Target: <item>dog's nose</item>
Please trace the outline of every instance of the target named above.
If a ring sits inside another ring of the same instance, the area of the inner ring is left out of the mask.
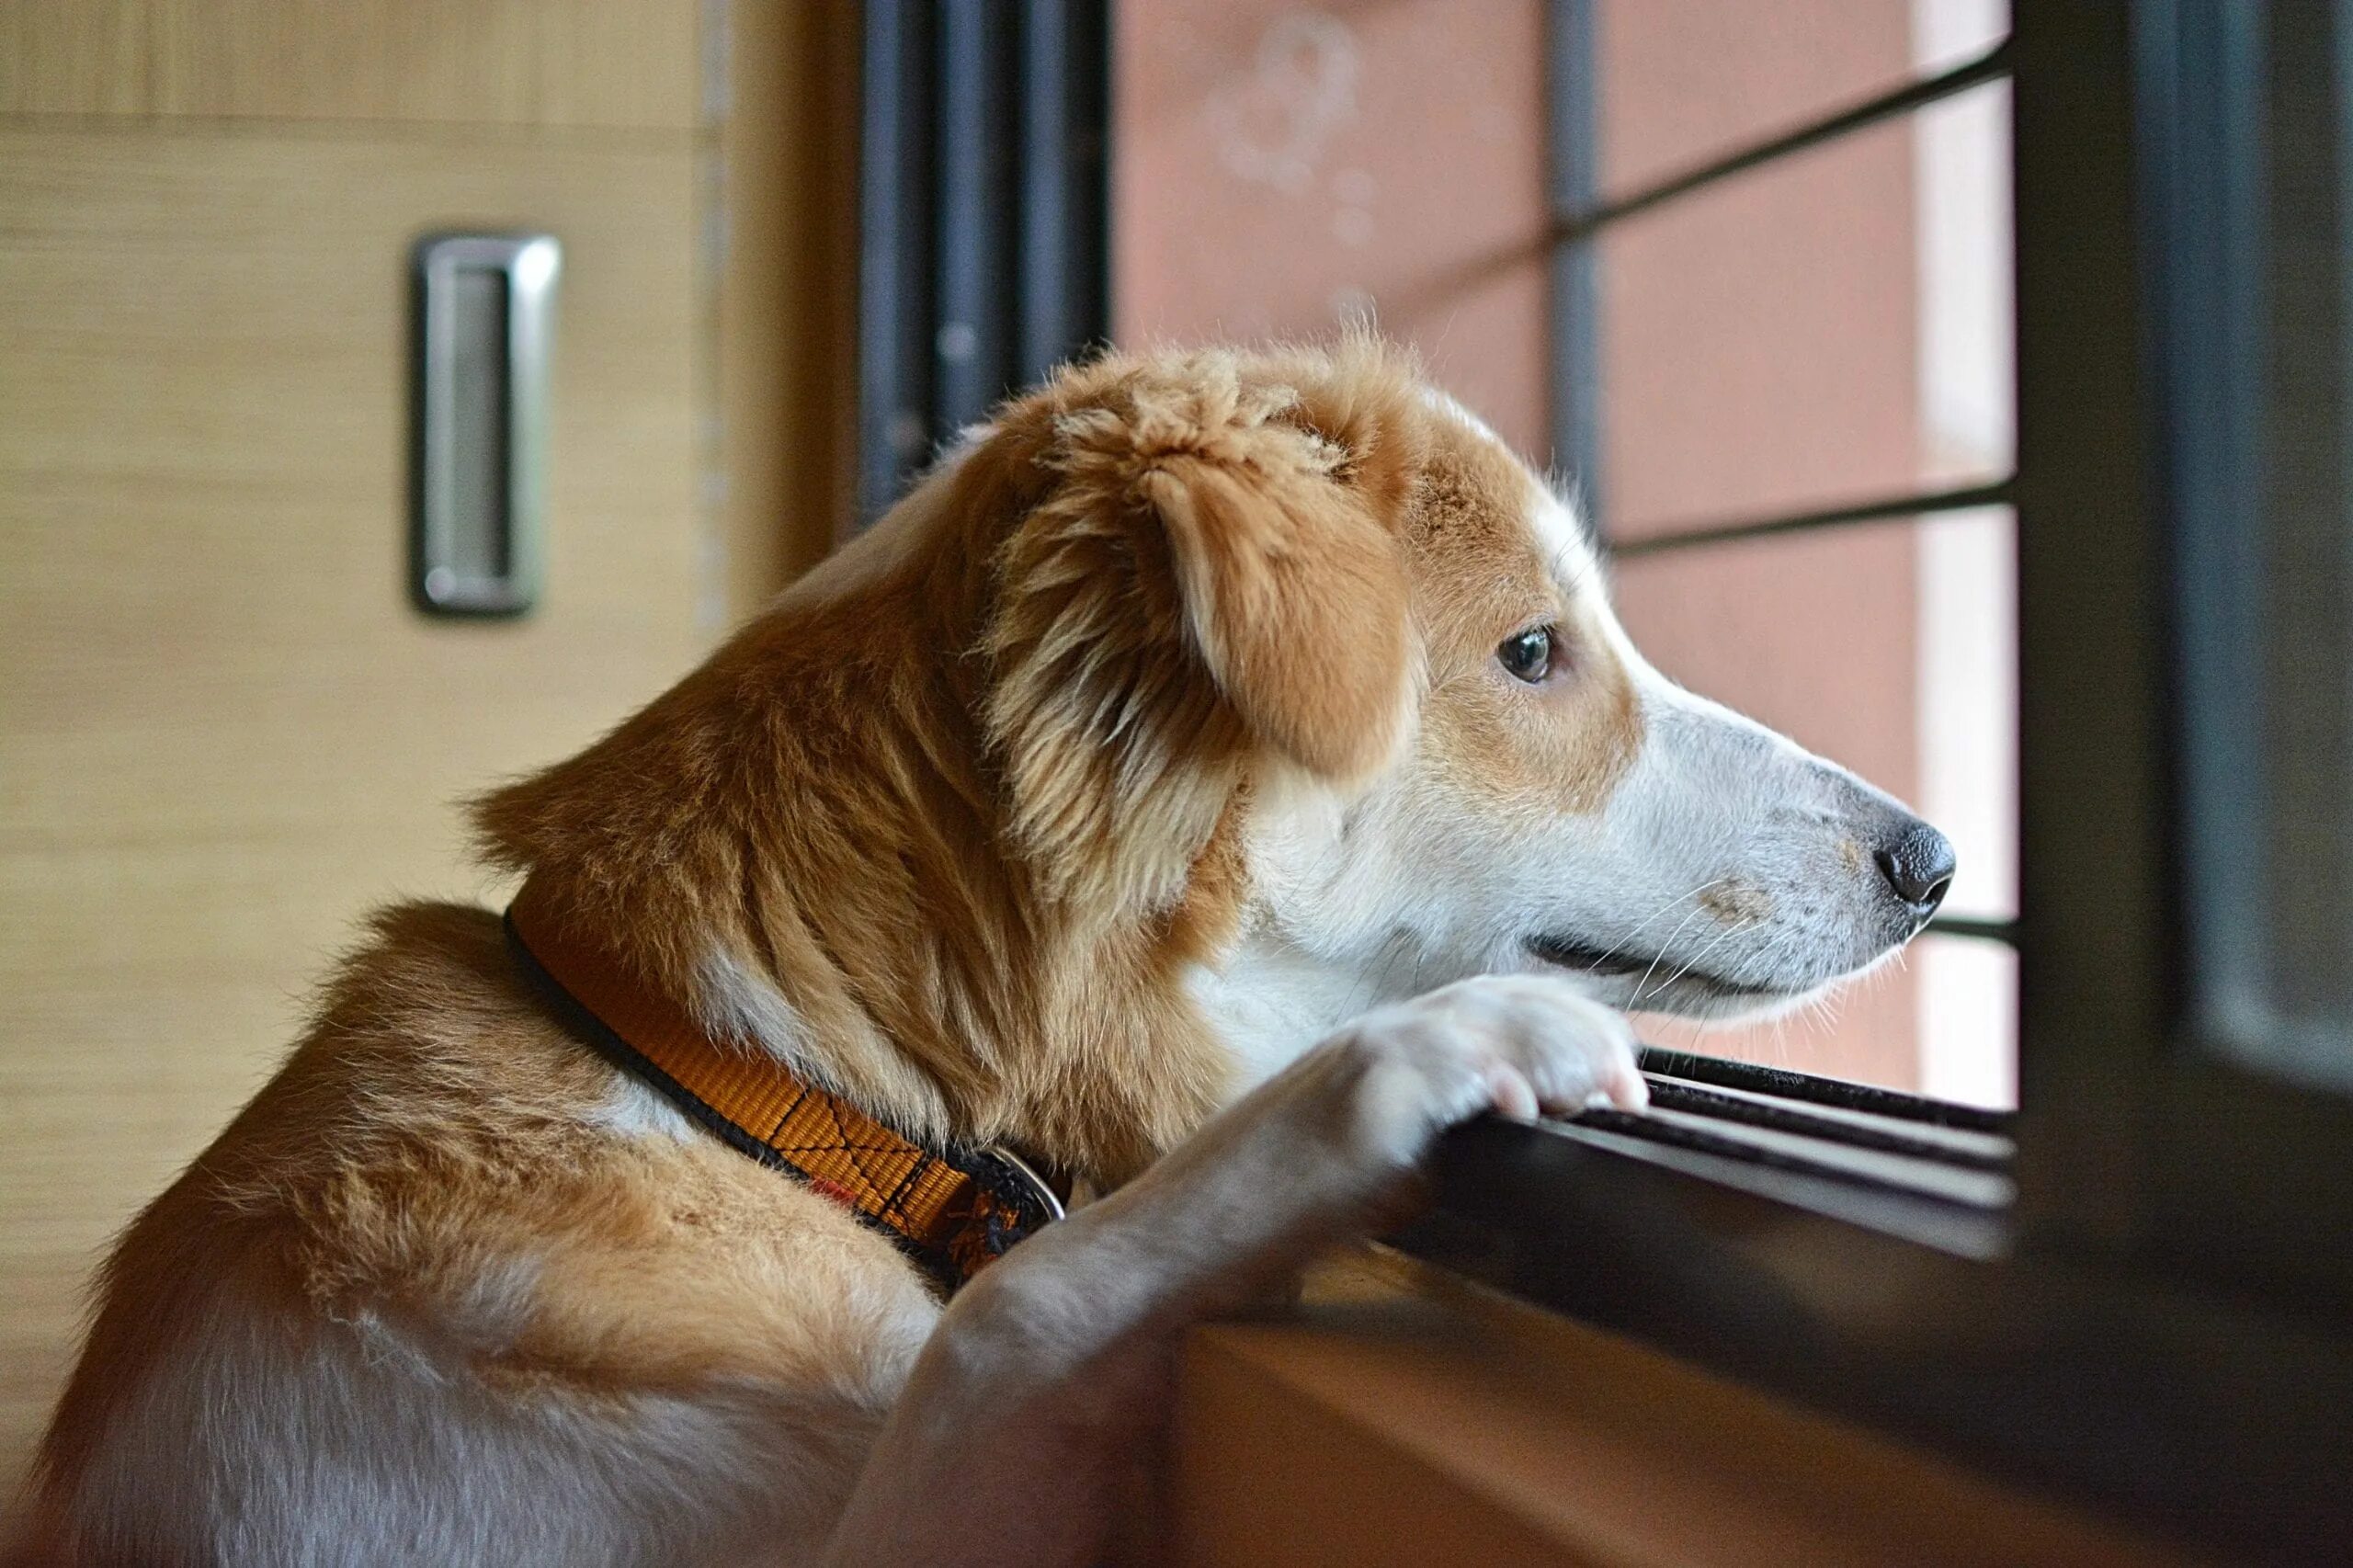
[[[1933,913],[1948,893],[1957,865],[1955,850],[1947,837],[1925,822],[1913,820],[1894,839],[1876,851],[1873,858],[1897,896],[1923,918]]]

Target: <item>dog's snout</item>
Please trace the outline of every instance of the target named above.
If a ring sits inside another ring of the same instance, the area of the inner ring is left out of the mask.
[[[1875,861],[1896,896],[1923,918],[1933,913],[1948,893],[1958,863],[1954,848],[1946,836],[1926,823],[1913,819],[1874,854]]]

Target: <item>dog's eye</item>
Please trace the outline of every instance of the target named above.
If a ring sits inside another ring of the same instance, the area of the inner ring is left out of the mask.
[[[1556,642],[1553,629],[1546,625],[1517,633],[1504,641],[1497,649],[1497,657],[1506,671],[1516,678],[1529,684],[1540,684],[1552,672],[1555,664]]]

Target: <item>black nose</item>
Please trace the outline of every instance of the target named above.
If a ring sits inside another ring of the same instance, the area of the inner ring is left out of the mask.
[[[1897,896],[1923,917],[1934,912],[1947,895],[1956,867],[1956,854],[1949,839],[1927,824],[1915,821],[1891,844],[1875,852],[1874,859]]]

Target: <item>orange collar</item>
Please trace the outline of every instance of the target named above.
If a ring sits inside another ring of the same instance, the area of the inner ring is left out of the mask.
[[[506,911],[506,927],[517,961],[573,1031],[733,1147],[765,1165],[790,1172],[883,1231],[950,1292],[1018,1241],[1062,1213],[1061,1200],[1029,1166],[1003,1149],[925,1148],[868,1116],[842,1098],[801,1079],[772,1055],[738,1043],[715,1040],[673,1003],[632,983],[613,955],[578,937],[557,915],[546,889],[528,881]]]

